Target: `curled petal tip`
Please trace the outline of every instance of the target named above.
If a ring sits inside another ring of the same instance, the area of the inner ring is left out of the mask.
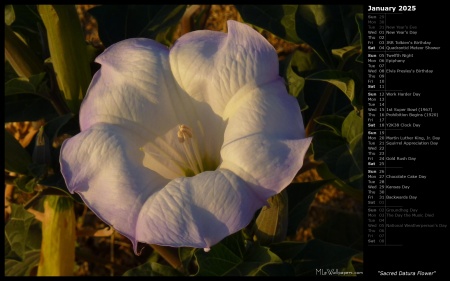
[[[205,252],[209,252],[210,250],[210,248],[205,248],[203,249]]]

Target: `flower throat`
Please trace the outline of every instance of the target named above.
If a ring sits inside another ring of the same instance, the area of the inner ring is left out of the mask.
[[[183,146],[183,149],[185,153],[185,157],[187,166],[186,176],[192,176],[200,173],[205,171],[202,159],[199,151],[198,144],[195,138],[191,128],[183,124],[178,126],[178,130],[177,135],[179,143]]]

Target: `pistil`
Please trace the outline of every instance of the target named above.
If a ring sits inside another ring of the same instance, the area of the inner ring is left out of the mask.
[[[198,147],[198,144],[194,136],[192,129],[186,125],[182,124],[178,128],[177,136],[179,141],[183,146],[188,166],[195,174],[201,173],[204,169],[202,161]]]

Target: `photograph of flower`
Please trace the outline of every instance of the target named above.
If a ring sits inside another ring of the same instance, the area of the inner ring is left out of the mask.
[[[315,276],[332,275],[359,276],[364,274],[363,147],[364,92],[363,87],[363,5],[5,5],[5,276]]]

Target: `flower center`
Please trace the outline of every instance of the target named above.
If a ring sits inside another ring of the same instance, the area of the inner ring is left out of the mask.
[[[197,141],[195,137],[191,128],[181,123],[178,130],[177,135],[179,142],[183,147],[185,159],[189,170],[185,172],[187,176],[194,175],[201,173],[204,169],[201,156],[199,150]]]

